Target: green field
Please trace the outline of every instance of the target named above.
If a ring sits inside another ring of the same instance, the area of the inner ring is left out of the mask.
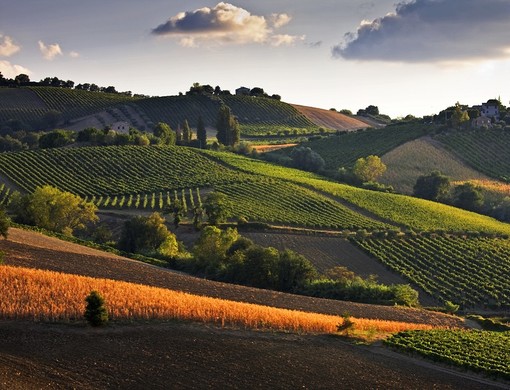
[[[439,236],[435,237],[422,237],[418,236],[393,239],[380,239],[376,238],[358,239],[352,240],[356,245],[394,271],[405,277],[440,302],[450,301],[460,305],[464,308],[487,306],[510,307],[510,243],[507,239],[448,237]]]
[[[386,345],[401,350],[418,354],[433,361],[451,364],[461,368],[485,374],[494,377],[510,379],[510,332],[503,332],[444,330],[432,330],[428,331],[408,331],[399,333],[384,341]]]
[[[404,124],[402,125],[391,125],[384,128],[376,129],[370,129],[363,131],[352,132],[310,141],[303,144],[319,154],[325,161],[327,170],[331,170],[335,171],[341,167],[351,167],[358,158],[373,155],[381,156],[398,146],[407,142],[425,135],[430,129],[427,125],[410,125]],[[282,153],[290,153],[292,149],[285,149]]]
[[[226,153],[215,153],[210,155],[221,160],[225,163],[244,171],[281,179],[297,183],[338,198],[368,211],[374,215],[390,223],[418,230],[435,230],[439,229],[451,231],[462,231],[469,230],[506,235],[510,235],[510,225],[497,221],[492,218],[446,205],[421,199],[395,194],[384,193],[366,190],[330,181],[312,173],[302,171]]]
[[[492,177],[506,182],[510,182],[510,133],[502,130],[479,130],[475,131],[452,132],[438,135],[435,138],[443,144],[450,150],[475,169]]]

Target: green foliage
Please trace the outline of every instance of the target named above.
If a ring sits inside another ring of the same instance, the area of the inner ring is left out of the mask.
[[[457,207],[475,212],[480,210],[484,203],[484,199],[481,188],[477,187],[472,183],[468,182],[458,186],[454,187],[453,196],[453,204]]]
[[[176,256],[179,252],[179,246],[175,235],[168,230],[165,224],[165,219],[159,213],[155,212],[147,217],[141,216],[137,216],[125,222],[119,242],[119,249],[132,253],[140,253],[149,256],[156,256],[172,258]]]
[[[227,211],[230,205],[230,203],[227,196],[220,192],[211,192],[207,197],[203,205],[204,210],[208,218],[209,223],[213,225],[217,225],[221,223],[226,221],[227,215]]]
[[[438,171],[434,171],[428,175],[424,175],[419,177],[416,182],[415,186],[413,188],[413,195],[421,198],[430,200],[435,201],[445,201],[449,195],[450,187],[450,180],[447,176],[443,175]]]
[[[359,181],[363,183],[368,182],[373,182],[386,171],[386,167],[379,157],[374,155],[371,155],[365,158],[362,157],[357,160],[354,165],[352,171],[354,175]]]
[[[446,312],[451,314],[456,313],[459,309],[460,307],[461,306],[450,301],[445,301],[444,306]]]
[[[308,171],[315,172],[321,171],[324,167],[325,163],[321,156],[317,153],[312,150],[308,147],[298,147],[293,149],[290,156],[293,162],[294,167]]]
[[[192,132],[191,130],[188,122],[187,119],[185,119],[182,126],[182,141],[184,144],[188,144],[191,142],[192,138]]]
[[[87,296],[85,300],[87,304],[85,309],[84,316],[87,321],[91,326],[96,327],[103,326],[108,323],[108,314],[107,310],[105,306],[105,301],[103,297],[96,291],[91,291],[91,293]]]
[[[161,122],[159,122],[154,126],[153,131],[154,135],[160,139],[160,144],[165,145],[175,145],[176,143],[176,134],[170,127],[167,123]]]
[[[510,367],[508,363],[510,359],[510,332],[493,332],[472,330],[468,331],[462,330],[430,330],[428,331],[411,331],[401,332],[385,340],[386,345],[409,352],[417,353],[428,359],[454,365],[461,368],[483,373],[487,375],[510,379]]]
[[[224,145],[229,146],[233,146],[239,142],[240,138],[240,129],[239,124],[234,116],[233,116],[229,107],[225,105],[222,105],[219,110],[216,122],[217,136],[218,142]]]
[[[202,149],[205,149],[207,145],[207,135],[205,125],[201,115],[198,117],[197,126],[197,139],[199,143],[199,147]]]
[[[65,130],[54,130],[54,131],[44,134],[39,138],[39,147],[42,149],[56,148],[68,145],[74,142],[74,132]]]
[[[98,221],[96,214],[97,207],[93,204],[89,202],[85,202],[82,198],[69,192],[63,191],[48,185],[37,187],[32,194],[23,196],[17,195],[13,197],[10,206],[12,210],[16,215],[16,220],[22,223],[32,224],[42,228],[65,234],[71,235],[75,229],[81,229],[85,228],[86,224]]]
[[[7,215],[4,210],[0,208],[0,236],[4,237],[6,240],[8,237],[8,231],[10,227],[11,223],[10,219]]]
[[[352,240],[356,245],[396,272],[405,277],[440,302],[450,301],[458,303],[464,308],[470,307],[493,306],[510,307],[510,280],[507,276],[510,265],[510,245],[509,240],[489,238],[469,238],[433,235],[429,237],[423,235],[394,239],[381,239],[369,238],[361,240]]]
[[[196,271],[203,272],[208,275],[213,275],[217,273],[227,256],[227,251],[239,238],[237,230],[229,228],[225,230],[221,230],[214,226],[207,226],[202,229],[200,236],[195,245],[193,251],[195,262],[194,266]]]

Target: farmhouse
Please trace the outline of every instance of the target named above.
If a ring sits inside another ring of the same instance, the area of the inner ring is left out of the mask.
[[[472,120],[472,127],[477,128],[486,127],[490,127],[492,126],[491,119],[488,117],[484,115],[481,116]]]
[[[497,120],[499,119],[499,106],[500,104],[498,100],[494,99],[489,99],[486,103],[482,103],[481,109],[480,114],[481,112],[481,116],[485,116],[489,118],[493,118]]]
[[[241,88],[237,88],[235,92],[236,92],[236,95],[250,95],[250,89],[245,87],[239,87]]]

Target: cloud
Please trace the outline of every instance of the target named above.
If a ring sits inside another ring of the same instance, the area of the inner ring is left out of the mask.
[[[303,37],[278,34],[274,31],[291,22],[291,17],[286,14],[273,14],[268,18],[262,16],[252,15],[249,11],[225,2],[220,2],[213,8],[204,7],[193,11],[179,13],[152,30],[152,34],[171,37],[178,39],[181,46],[190,47],[198,47],[201,43],[228,44],[246,44],[250,43],[269,44],[274,46],[289,45],[303,38]]]
[[[453,62],[469,60],[483,60],[504,58],[510,55],[509,31],[510,27],[510,1],[506,0],[413,0],[409,2],[399,2],[395,12],[371,21],[363,21],[355,33],[346,33],[344,42],[334,47],[332,51],[334,57],[357,60],[376,60],[396,62]]]
[[[47,46],[46,44],[41,41],[38,41],[39,47],[41,52],[46,60],[52,60],[58,55],[63,55],[62,51],[59,44],[51,44]]]
[[[72,58],[78,58],[80,57],[80,53],[79,53],[75,51],[71,51],[70,53],[69,51],[69,56]]]
[[[0,72],[4,77],[9,78],[13,78],[19,74],[24,74],[31,75],[32,73],[30,70],[20,65],[12,64],[8,61],[2,60],[0,60]]]
[[[8,36],[4,36],[0,34],[0,56],[7,57],[9,57],[18,52],[21,48],[13,42],[12,38]]]

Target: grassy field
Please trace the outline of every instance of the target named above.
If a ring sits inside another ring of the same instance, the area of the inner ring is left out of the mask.
[[[486,179],[486,176],[468,166],[457,157],[450,152],[439,146],[428,138],[420,138],[406,143],[388,152],[381,157],[382,161],[387,167],[387,171],[377,180],[384,184],[393,186],[396,191],[405,194],[412,194],[414,185],[419,176],[427,175],[436,170],[449,177],[454,181],[459,181],[477,179]]]

